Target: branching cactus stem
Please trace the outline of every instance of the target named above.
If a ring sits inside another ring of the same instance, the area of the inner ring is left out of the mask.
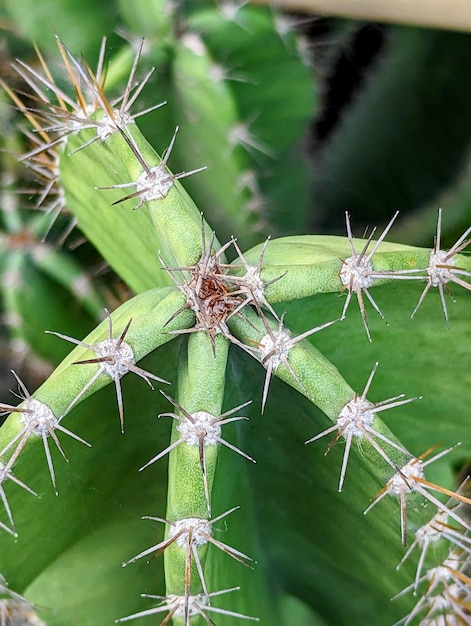
[[[467,382],[463,374],[457,403],[438,420],[420,421],[426,412],[406,388],[375,378],[380,401],[368,399],[378,365],[410,349],[424,367],[419,393],[444,392],[452,376],[440,362],[440,376],[428,381],[441,333],[424,299],[434,286],[448,325],[445,298],[450,281],[463,288],[457,303],[458,340],[450,334],[450,346],[459,354],[467,331],[471,269],[469,227],[448,251],[441,250],[442,210],[432,250],[388,242],[399,215],[397,211],[375,241],[375,228],[362,239],[354,238],[349,211],[345,213],[347,237],[302,235],[275,238],[253,234],[265,224],[271,226],[269,176],[280,193],[280,170],[292,198],[293,150],[308,119],[301,111],[305,69],[296,52],[297,35],[277,28],[275,15],[244,2],[184,3],[174,25],[174,13],[164,0],[155,0],[163,35],[146,47],[140,37],[136,52],[106,62],[106,37],[100,44],[96,69],[74,55],[57,36],[64,77],[56,77],[39,49],[37,63],[14,62],[21,88],[2,87],[30,125],[24,134],[29,146],[21,158],[44,183],[37,205],[52,208],[59,223],[64,209],[125,284],[123,301],[92,331],[90,319],[50,326],[46,339],[59,351],[67,342],[75,345],[34,394],[18,378],[20,406],[1,404],[0,411],[10,414],[0,432],[0,569],[21,594],[50,609],[51,626],[99,626],[157,617],[164,626],[232,625],[237,620],[261,621],[266,626],[311,624],[308,603],[333,623],[368,623],[394,592],[405,612],[391,608],[391,622],[410,611],[398,624],[466,623],[471,613],[469,480],[455,492],[450,477],[469,452],[469,442],[452,445],[449,423],[459,425]],[[27,246],[16,245],[23,222],[17,213],[6,221],[5,262],[0,261],[4,289],[17,304],[8,312],[19,328],[22,312],[35,330],[44,310],[63,307],[46,280],[39,286],[30,266],[68,287],[89,312],[108,306],[88,283],[78,283],[78,264],[54,270],[60,256],[26,253]],[[412,317],[423,304],[424,327],[402,327],[406,340],[388,339],[392,329],[367,316],[367,299],[381,318],[393,320],[416,283],[426,283]],[[154,134],[140,117],[167,102],[166,149],[159,155],[143,134]],[[153,67],[138,78],[138,64],[150,56],[172,88],[131,114],[138,98],[153,90]],[[284,69],[290,77],[290,121],[300,132],[271,127],[269,115],[286,105],[286,80],[276,89]],[[50,437],[66,461],[59,431],[81,443],[67,465],[54,468]],[[361,584],[376,605],[364,610],[343,599],[339,590]],[[432,456],[435,446],[418,456],[424,430],[445,431],[445,450]],[[227,56],[229,67],[244,67],[248,80],[227,82],[232,73],[221,67]],[[34,316],[21,304],[24,284],[34,293]],[[110,426],[107,418],[116,412],[115,394],[122,434],[126,406],[126,437]],[[76,590],[90,583],[96,616]],[[445,486],[425,479],[425,469],[434,462]],[[341,507],[346,520],[340,537],[331,521]],[[23,599],[1,580],[0,593],[8,601]],[[258,104],[251,89],[260,82],[271,87]],[[324,461],[318,445],[305,446],[331,434]],[[361,394],[352,387],[357,370],[366,380]],[[124,76],[123,90],[117,96],[110,76]],[[398,409],[390,427],[381,417],[391,408]],[[10,624],[9,609],[0,603],[0,621]],[[377,576],[377,562],[384,552],[385,576]],[[373,499],[365,512],[376,509],[365,521],[362,497]],[[235,232],[240,225],[253,225],[251,234]],[[45,450],[48,472],[36,462]],[[404,597],[411,591],[419,597],[415,606]],[[400,533],[390,521],[400,511]],[[418,546],[421,550],[415,567],[410,558]],[[409,531],[415,538],[403,555]],[[150,504],[157,516],[141,515]],[[389,561],[400,584],[386,571]],[[360,314],[349,306],[356,296]],[[78,423],[86,440],[73,433]],[[205,220],[216,216],[215,230]],[[226,230],[221,245],[216,230]]]

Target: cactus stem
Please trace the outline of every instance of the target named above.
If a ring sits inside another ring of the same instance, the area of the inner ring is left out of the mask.
[[[73,364],[98,364],[99,368],[95,374],[72,401],[64,413],[68,413],[71,409],[102,374],[106,374],[114,380],[116,391],[121,430],[124,434],[124,410],[120,378],[130,371],[141,377],[153,389],[150,378],[160,383],[169,384],[171,383],[135,365],[135,359],[133,350],[129,344],[124,340],[133,319],[129,320],[118,339],[113,339],[113,328],[111,315],[105,310],[108,320],[108,339],[92,345],[54,331],[45,331],[48,333],[85,348],[95,353],[97,358],[78,361]]]
[[[364,437],[381,457],[395,470],[400,470],[376,440],[376,438],[404,454],[408,457],[412,456],[408,451],[380,433],[372,427],[376,413],[409,403],[420,398],[403,399],[404,393],[373,404],[366,399],[373,378],[378,366],[378,362],[376,362],[360,397],[356,392],[354,399],[343,407],[337,419],[337,424],[323,431],[304,443],[308,444],[336,431],[337,433],[326,449],[325,455],[327,455],[342,435],[346,442],[343,458],[338,491],[342,491],[345,476],[352,442],[354,437],[358,439],[358,445]]]
[[[471,272],[465,270],[455,266],[455,261],[454,257],[471,243],[471,227],[468,228],[448,251],[441,250],[440,246],[441,234],[441,230],[442,210],[440,208],[438,214],[437,231],[434,242],[434,246],[430,256],[429,266],[426,270],[428,277],[427,283],[411,316],[414,316],[422,303],[426,295],[431,287],[437,287],[439,291],[442,308],[447,325],[449,321],[447,308],[445,300],[444,290],[445,290],[454,302],[453,295],[448,287],[447,283],[451,281],[471,292],[471,284],[460,278],[460,276],[471,277]]]
[[[202,472],[208,512],[210,514],[211,510],[209,490],[207,478],[205,446],[222,444],[249,460],[255,463],[254,459],[221,437],[221,427],[228,423],[249,419],[243,416],[229,417],[252,402],[250,401],[240,405],[218,416],[214,416],[204,411],[198,411],[192,414],[187,411],[175,400],[161,390],[162,395],[184,416],[182,417],[174,413],[162,413],[157,417],[171,417],[179,422],[177,429],[182,436],[165,449],[142,466],[139,471],[143,470],[167,454],[179,445],[186,443],[193,446],[197,445],[199,449],[200,466]]]
[[[122,622],[129,621],[134,619],[167,611],[169,612],[165,619],[161,622],[160,626],[163,626],[169,622],[172,617],[185,617],[185,626],[189,626],[190,618],[197,615],[201,616],[211,626],[216,625],[208,614],[212,612],[241,619],[246,619],[259,622],[259,618],[253,617],[230,611],[210,606],[210,602],[213,597],[239,590],[239,587],[232,588],[206,594],[200,594],[188,597],[172,595],[164,596],[145,594],[141,594],[141,597],[151,598],[160,601],[159,606],[116,620],[117,623]]]
[[[401,536],[403,545],[407,544],[406,494],[413,492],[418,493],[469,531],[471,531],[471,525],[451,508],[439,500],[427,490],[437,491],[471,506],[471,499],[465,497],[458,493],[453,492],[445,488],[425,480],[424,475],[424,468],[450,452],[461,443],[457,444],[445,450],[424,462],[424,459],[436,449],[436,445],[426,451],[421,455],[413,459],[401,467],[399,471],[395,474],[375,497],[372,502],[364,512],[366,514],[386,495],[398,496],[400,500],[401,522]]]

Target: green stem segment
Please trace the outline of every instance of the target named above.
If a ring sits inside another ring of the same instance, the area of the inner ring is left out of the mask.
[[[220,416],[223,399],[225,374],[229,343],[223,336],[217,335],[214,340],[214,346],[208,335],[202,331],[190,334],[187,348],[183,349],[180,358],[178,384],[178,403],[189,413],[193,415],[199,411],[204,411],[215,417]],[[202,468],[203,458],[209,495],[211,494],[217,461],[219,444],[206,444],[203,438],[202,445],[184,441],[170,452],[169,465],[167,519],[173,522],[189,518],[208,519],[208,506]],[[185,580],[186,548],[178,546],[175,541],[165,552],[165,569],[167,594],[185,595]],[[190,594],[201,593],[203,589],[200,578],[193,559],[191,570]],[[172,430],[171,444],[182,438],[181,422],[175,419]],[[207,543],[197,549],[202,566],[206,558]]]

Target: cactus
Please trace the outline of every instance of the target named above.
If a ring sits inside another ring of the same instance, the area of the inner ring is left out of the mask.
[[[56,35],[62,68],[56,70],[39,51],[37,63],[14,62],[14,70],[31,91],[3,84],[5,92],[33,128],[24,132],[33,145],[22,158],[54,193],[38,196],[61,210],[52,226],[48,214],[28,217],[28,232],[54,239],[70,212],[77,227],[127,287],[118,305],[95,289],[80,293],[81,310],[60,325],[61,303],[50,279],[70,289],[85,262],[56,249],[34,255],[35,247],[2,246],[2,266],[18,265],[31,297],[15,283],[15,301],[24,321],[17,333],[54,364],[54,370],[33,393],[15,372],[19,402],[0,406],[8,416],[0,430],[0,624],[14,624],[22,613],[32,623],[62,626],[124,623],[228,626],[257,620],[262,624],[467,624],[471,614],[469,480],[454,480],[471,456],[466,399],[470,359],[467,341],[471,284],[470,227],[445,249],[442,242],[447,213],[439,209],[434,245],[428,248],[389,242],[399,215],[395,213],[381,233],[355,237],[355,217],[345,212],[346,236],[292,234],[290,227],[303,229],[306,178],[291,156],[309,119],[313,91],[308,69],[298,55],[296,33],[279,31],[278,16],[269,10],[231,3],[174,5],[154,0],[155,21],[147,20],[149,3],[141,0],[132,13],[124,2],[120,14],[130,30],[146,33],[146,41],[118,50],[108,62],[105,39],[99,47],[97,69],[79,57]],[[13,241],[23,226],[22,211],[4,212],[4,242]],[[153,87],[147,122],[134,104]],[[287,217],[279,208],[294,195],[300,202]],[[274,125],[275,109],[286,110],[286,123]],[[151,70],[139,67],[151,62],[161,71],[156,86]],[[4,310],[12,299],[4,284]],[[287,75],[296,101],[284,88]],[[94,328],[98,310],[105,318]]]

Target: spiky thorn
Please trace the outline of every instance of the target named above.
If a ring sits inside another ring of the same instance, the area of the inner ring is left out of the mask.
[[[27,603],[27,601],[24,597],[8,588],[8,585],[3,575],[0,573],[0,595],[4,596],[8,596],[10,598],[23,602]]]
[[[244,122],[238,122],[229,130],[228,137],[229,149],[227,157],[231,155],[235,148],[239,146],[243,147],[248,153],[259,153],[265,156],[273,159],[276,155],[272,149],[263,142],[257,139],[253,132],[251,132],[250,127],[255,120],[254,118]]]
[[[25,130],[23,132],[35,148],[28,153],[21,156],[20,160],[32,171],[39,185],[39,189],[33,191],[37,198],[34,208],[42,211],[47,215],[51,216],[50,220],[41,237],[43,244],[61,214],[65,214],[67,209],[65,195],[59,180],[59,158],[57,149],[49,147],[48,142],[43,140],[41,136]],[[76,217],[69,217],[69,223],[60,239],[56,244],[60,247],[77,223]],[[31,190],[19,191],[31,195]]]
[[[4,577],[0,573],[0,626],[12,626],[15,624],[34,625],[32,621],[24,621],[32,617],[32,604],[19,594],[9,589]],[[43,626],[43,623],[38,620],[34,624],[38,626]]]
[[[336,431],[337,433],[326,449],[325,455],[327,455],[342,436],[345,441],[345,447],[340,476],[338,491],[342,491],[352,443],[354,436],[360,447],[363,437],[385,461],[395,470],[400,470],[397,466],[383,449],[377,440],[399,451],[408,457],[412,456],[407,450],[379,432],[372,426],[377,413],[399,406],[407,404],[421,398],[419,397],[404,399],[405,394],[401,394],[376,403],[372,403],[366,399],[375,373],[379,364],[376,362],[370,374],[364,389],[360,396],[356,392],[353,399],[342,408],[337,419],[337,423],[308,440],[304,443],[308,444]]]
[[[125,566],[153,553],[157,556],[173,544],[185,550],[186,558],[185,579],[186,617],[188,613],[191,581],[191,565],[194,560],[204,594],[209,595],[198,550],[202,546],[210,543],[247,567],[251,567],[250,563],[252,559],[243,553],[219,541],[212,536],[212,525],[239,508],[237,506],[210,520],[198,518],[192,518],[182,519],[175,522],[157,517],[146,516],[142,518],[161,522],[170,526],[168,537],[163,541],[142,552],[122,565]]]
[[[271,305],[267,300],[264,293],[266,287],[276,282],[285,276],[286,272],[279,276],[269,281],[262,281],[261,273],[264,255],[271,237],[268,237],[262,247],[256,266],[249,265],[238,245],[236,240],[233,236],[231,241],[245,270],[244,276],[237,276],[226,273],[219,276],[220,280],[236,286],[238,290],[233,293],[245,297],[236,309],[229,314],[228,319],[239,312],[245,305],[254,305],[260,315],[262,315],[262,307],[267,308],[278,321],[279,317]],[[235,269],[241,266],[234,263],[225,267]]]
[[[44,241],[58,217],[67,208],[63,190],[59,184],[59,165],[57,149],[58,145],[63,142],[63,137],[53,137],[42,128],[38,115],[26,107],[19,96],[12,91],[1,79],[0,84],[30,124],[33,132],[22,128],[23,133],[31,143],[33,147],[26,153],[20,156],[19,160],[32,170],[39,182],[40,186],[35,208],[44,210],[47,214],[51,214],[51,220],[41,240]],[[75,218],[73,218],[67,232],[61,241],[65,239],[76,224]],[[27,190],[28,196],[32,193]]]
[[[39,60],[42,72],[38,71],[20,60],[12,64],[13,69],[17,72],[32,90],[33,94],[25,94],[31,100],[37,102],[37,108],[31,108],[19,107],[31,123],[32,115],[37,122],[32,124],[35,131],[47,135],[52,131],[56,136],[48,144],[48,149],[66,141],[67,135],[81,129],[95,128],[96,122],[87,119],[89,115],[95,112],[99,105],[93,94],[86,94],[82,90],[79,79],[74,74],[67,55],[65,47],[60,40],[56,37],[60,52],[71,83],[76,93],[77,100],[73,99],[57,85],[39,49],[35,47],[36,53]],[[105,41],[104,39],[101,50],[98,72],[101,72]],[[48,126],[38,126],[40,118]],[[38,153],[33,153],[23,158],[27,158]],[[56,101],[51,100],[51,93]],[[91,95],[91,102],[87,101]]]
[[[133,115],[130,110],[151,76],[155,68],[150,70],[141,82],[135,82],[135,74],[142,50],[143,40],[136,54],[124,93],[119,97],[110,101],[105,97],[104,88],[107,74],[103,71],[106,46],[106,37],[102,39],[97,68],[95,73],[86,62],[79,63],[61,40],[56,36],[57,44],[71,84],[76,94],[76,102],[57,86],[45,61],[38,49],[36,51],[43,71],[43,75],[19,60],[12,66],[32,89],[37,96],[33,96],[40,108],[31,111],[49,124],[41,128],[42,131],[57,133],[61,141],[70,133],[86,129],[96,129],[96,136],[79,147],[74,152],[84,148],[98,139],[102,141],[117,130],[118,125],[125,126],[134,122],[136,118],[141,116],[164,105],[165,101]],[[103,111],[103,117],[97,120],[89,119],[98,110]],[[51,101],[47,92],[52,92],[57,100],[57,103]]]
[[[46,131],[42,129],[41,124],[36,114],[28,109],[19,96],[13,91],[9,87],[4,81],[0,79],[0,85],[16,106],[18,110],[22,113],[30,124],[34,132],[38,134],[39,139],[35,140],[38,146],[29,153],[22,156],[20,160],[27,160],[31,157],[42,152],[50,150],[58,145],[62,140],[58,138],[52,138]]]
[[[98,370],[67,407],[65,413],[68,413],[102,374],[109,376],[114,382],[116,390],[117,401],[122,434],[124,432],[124,411],[121,384],[120,379],[130,371],[143,379],[153,389],[150,379],[166,384],[171,383],[135,365],[135,358],[133,348],[124,340],[132,322],[132,317],[128,322],[117,339],[113,338],[113,323],[109,310],[104,309],[108,320],[108,338],[95,344],[91,344],[54,331],[45,331],[49,334],[55,335],[65,340],[90,350],[96,354],[96,358],[88,359],[74,362],[74,365],[87,364],[98,364]]]
[[[48,147],[48,143],[44,141],[38,135],[34,135],[28,131],[24,131],[24,135],[37,147],[29,153],[20,157],[20,160],[25,162],[25,165],[30,168],[41,182],[42,189],[36,203],[36,208],[43,206],[46,199],[56,190],[55,196],[59,194],[59,158],[56,150]],[[62,198],[62,207],[63,209],[66,201]],[[55,202],[53,207],[45,212],[50,212],[55,206]]]
[[[401,533],[402,544],[406,545],[407,522],[406,515],[407,508],[406,495],[415,492],[433,504],[440,510],[444,512],[467,530],[471,532],[471,525],[452,508],[438,500],[429,490],[441,493],[466,504],[471,505],[471,499],[467,498],[460,494],[430,482],[425,479],[424,469],[429,465],[455,449],[461,443],[457,443],[426,461],[423,460],[432,453],[440,444],[431,447],[418,457],[414,458],[400,468],[374,498],[372,502],[363,513],[366,514],[381,500],[387,495],[398,497],[400,501]]]
[[[16,530],[11,510],[4,490],[3,485],[7,480],[9,480],[38,498],[38,494],[24,483],[14,476],[11,470],[7,469],[7,466],[0,462],[0,498],[2,501],[6,511],[11,528],[0,522],[0,528],[4,530],[16,538],[18,536]],[[0,405],[0,409],[3,410],[6,405]],[[0,593],[2,589],[2,587],[0,583]],[[12,411],[13,407],[11,407]]]
[[[231,617],[256,621],[260,620],[257,618],[215,607],[210,605],[212,598],[230,592],[240,590],[240,586],[228,589],[222,590],[205,594],[194,595],[189,597],[172,595],[165,596],[146,594],[140,596],[161,601],[157,607],[150,609],[116,620],[116,623],[124,622],[151,615],[168,611],[168,614],[160,624],[160,626],[165,626],[174,617],[185,618],[185,626],[189,626],[190,618],[197,615],[201,616],[210,626],[217,626],[208,614],[214,613]]]
[[[205,494],[209,516],[211,514],[210,497],[207,475],[205,447],[209,445],[215,446],[221,444],[255,463],[254,459],[222,438],[221,433],[222,426],[229,423],[249,419],[245,416],[229,417],[252,402],[246,402],[218,416],[213,415],[205,411],[188,412],[175,400],[160,390],[163,396],[180,412],[181,416],[171,412],[159,414],[158,417],[171,417],[179,422],[177,429],[181,437],[157,455],[150,459],[139,471],[143,470],[160,459],[178,446],[185,443],[189,446],[198,446],[200,466],[202,473]]]
[[[107,38],[103,38],[100,53],[98,67],[96,73],[85,63],[86,72],[82,64],[78,63],[66,46],[57,38],[59,47],[70,77],[77,92],[79,82],[83,80],[92,96],[92,104],[88,105],[89,109],[101,109],[104,115],[100,120],[87,120],[88,127],[96,127],[96,136],[79,147],[75,152],[86,147],[98,139],[102,141],[119,129],[135,122],[137,118],[163,106],[167,103],[161,102],[135,114],[131,114],[130,110],[141,93],[156,68],[151,68],[142,81],[136,83],[135,76],[145,40],[141,39],[140,44],[137,50],[124,92],[120,97],[109,101],[105,95],[104,90],[106,75],[102,77],[102,72]],[[66,56],[75,69],[75,75],[67,61]],[[60,131],[61,127],[53,127],[53,130]],[[76,121],[80,126],[80,118]]]
[[[169,268],[159,256],[164,270],[168,272],[174,283],[186,298],[186,303],[170,317],[166,324],[170,322],[182,312],[189,309],[195,313],[196,320],[194,326],[188,329],[172,331],[177,334],[205,331],[212,342],[213,351],[215,351],[215,337],[219,332],[231,341],[238,342],[229,332],[226,321],[244,300],[243,296],[240,290],[231,291],[226,281],[228,266],[220,262],[221,258],[226,249],[231,245],[232,241],[227,243],[214,253],[215,232],[212,233],[209,243],[207,245],[203,216],[201,216],[202,240],[202,250],[200,258],[194,266]]]
[[[248,4],[249,0],[224,0],[218,4],[218,10],[221,16],[226,20],[234,23],[244,30],[248,30],[245,26],[243,21],[238,14],[243,7]]]
[[[469,563],[456,561],[452,552],[450,556],[440,565],[431,569],[419,579],[418,583],[428,582],[427,588],[415,606],[409,614],[393,626],[398,626],[402,625],[407,626],[419,615],[425,611],[420,624],[422,625],[439,623],[443,624],[464,625],[469,624],[469,615],[471,611],[471,579],[463,571]],[[413,583],[392,598],[396,599],[415,589],[417,584]],[[447,621],[447,617],[455,618],[452,622]],[[441,622],[435,622],[438,617]]]
[[[288,46],[291,37],[291,42],[301,36],[301,26],[310,25],[318,19],[313,16],[300,19],[292,16],[279,10],[275,5],[271,10],[272,11],[273,23],[275,30],[277,34],[289,51],[291,51],[291,46]]]
[[[48,437],[52,438],[63,458],[68,462],[68,459],[63,450],[55,431],[60,431],[68,435],[86,446],[91,447],[89,443],[61,425],[60,421],[67,411],[60,418],[56,417],[48,405],[32,397],[18,375],[12,370],[19,387],[20,393],[18,397],[24,401],[21,407],[15,407],[4,404],[0,405],[0,411],[11,413],[20,413],[24,427],[7,445],[0,453],[0,458],[17,444],[14,450],[3,469],[3,475],[11,478],[10,471],[19,455],[32,435],[42,439],[48,467],[55,493],[58,495],[53,464],[49,447]],[[36,495],[32,490],[21,484],[27,490]],[[20,483],[15,478],[14,482]]]
[[[471,291],[471,283],[465,281],[460,276],[471,278],[471,272],[465,270],[456,266],[455,256],[467,247],[471,242],[471,227],[468,228],[448,251],[440,249],[441,236],[442,208],[438,210],[437,232],[434,241],[433,249],[430,255],[429,264],[426,270],[428,277],[427,282],[416,306],[411,315],[413,318],[431,287],[437,287],[440,295],[440,298],[445,319],[448,325],[449,320],[447,308],[445,300],[445,290],[454,303],[455,300],[448,286],[448,282],[452,282],[470,291]]]
[[[56,84],[44,58],[36,45],[35,50],[42,70],[42,74],[29,65],[18,59],[11,66],[32,90],[33,94],[27,94],[29,99],[37,102],[40,106],[45,108],[45,110],[34,111],[34,114],[45,115],[47,111],[52,112],[57,110],[65,113],[72,111],[84,118],[84,101],[83,97],[78,103],[71,98]],[[54,95],[56,102],[51,101],[49,93]]]
[[[179,127],[177,126],[171,141],[168,147],[164,152],[161,160],[158,166],[149,166],[145,160],[132,136],[126,133],[121,127],[117,127],[118,130],[143,170],[136,181],[98,188],[103,190],[116,189],[123,189],[135,187],[135,191],[112,203],[112,206],[116,205],[130,199],[139,198],[139,204],[133,208],[136,210],[142,207],[146,201],[160,200],[166,197],[173,185],[175,181],[206,170],[206,166],[189,171],[176,174],[170,173],[167,168],[167,163],[170,157],[176,138]]]
[[[235,82],[251,84],[256,85],[255,81],[250,79],[247,75],[238,72],[220,63],[213,61],[210,66],[208,71],[208,75],[211,81],[217,85],[220,85],[230,81]],[[185,41],[189,41],[186,38]]]
[[[143,516],[142,519],[147,519],[160,522],[169,525],[170,529],[168,538],[163,541],[140,553],[131,559],[122,564],[123,567],[153,553],[158,556],[164,552],[168,547],[174,543],[180,547],[184,547],[186,551],[191,550],[197,564],[197,568],[200,575],[202,585],[206,594],[207,590],[199,561],[197,547],[211,543],[243,564],[250,567],[251,558],[219,541],[212,536],[212,525],[239,509],[241,507],[237,506],[230,509],[224,513],[210,520],[199,518],[189,518],[176,521],[170,521],[159,517],[149,516]],[[192,528],[192,537],[191,542],[189,539],[190,528]]]
[[[5,599],[0,601],[0,626],[14,626],[18,625],[23,626],[46,626],[44,622],[40,620],[36,613],[33,609],[33,605],[27,601],[14,599]]]
[[[39,194],[36,204],[38,209],[44,206],[46,213],[52,213],[53,217],[49,226],[48,233],[59,214],[65,209],[65,199],[63,191],[58,183],[59,177],[58,157],[56,147],[62,140],[58,138],[52,138],[47,132],[43,130],[37,117],[27,109],[19,97],[0,79],[0,84],[18,108],[25,116],[31,125],[35,133],[26,130],[22,131],[34,147],[28,152],[18,158],[28,166],[39,180],[42,189]],[[47,237],[47,231],[43,238]]]
[[[418,529],[415,534],[415,539],[406,552],[397,567],[398,571],[417,546],[421,549],[420,555],[417,566],[414,584],[414,595],[416,594],[428,549],[432,545],[436,542],[445,539],[456,548],[471,556],[471,538],[467,536],[463,532],[447,523],[448,515],[446,511],[439,510],[430,521]],[[451,498],[446,505],[451,509],[457,506],[456,502],[453,507]]]
[[[278,321],[278,327],[275,331],[268,322],[263,314],[261,318],[267,332],[257,343],[256,350],[243,346],[252,356],[256,356],[265,368],[266,372],[262,397],[261,413],[263,414],[268,394],[271,377],[276,374],[278,368],[281,364],[287,369],[292,377],[310,399],[309,393],[289,362],[288,358],[290,350],[299,342],[313,334],[335,323],[340,320],[334,320],[311,329],[293,338],[290,333],[284,326],[284,313]]]
[[[9,231],[3,235],[10,245],[30,245],[32,252],[36,251],[39,255],[42,248],[39,243],[44,243],[53,225],[60,214],[65,211],[65,195],[59,184],[58,155],[55,149],[49,148],[47,143],[40,135],[32,133],[26,129],[22,129],[24,134],[33,145],[38,147],[39,154],[28,159],[25,164],[32,172],[39,186],[19,189],[12,191],[4,189],[2,193],[7,194],[4,200],[9,196],[14,203],[14,209],[12,204],[4,205],[4,211],[17,212],[20,205],[10,194],[25,195],[29,197],[36,196],[36,201],[33,206],[34,209],[43,211],[47,215],[51,215],[51,219],[47,222],[37,222],[32,230],[20,219],[15,220],[17,226],[7,229]],[[24,155],[19,158],[20,162],[25,156]],[[20,224],[24,225],[20,231]]]
[[[377,227],[373,228],[360,253],[355,252],[354,239],[352,234],[349,213],[345,212],[347,234],[352,255],[346,259],[342,259],[343,263],[339,276],[343,286],[340,293],[348,292],[343,309],[341,319],[345,318],[352,296],[356,294],[361,314],[368,339],[371,343],[370,330],[368,324],[363,292],[375,310],[383,320],[387,323],[382,313],[368,290],[373,284],[375,279],[386,278],[418,279],[422,276],[409,275],[407,271],[396,274],[375,271],[372,264],[372,258],[387,235],[398,215],[398,210],[393,216],[369,252],[368,251]],[[412,271],[416,273],[417,269]]]

